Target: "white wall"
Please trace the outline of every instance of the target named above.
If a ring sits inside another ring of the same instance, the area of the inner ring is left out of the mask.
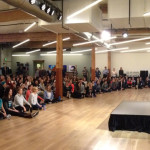
[[[125,72],[128,71],[134,72],[138,71],[139,72],[141,70],[148,70],[150,74],[150,53],[112,53],[111,57],[112,59],[112,68],[115,67],[118,71],[120,67],[124,67],[123,68]]]
[[[107,62],[108,58],[107,53],[103,53],[99,54],[96,54],[96,67],[99,67],[100,70],[103,71],[105,66],[108,66],[108,60]]]
[[[140,72],[140,70],[148,70],[150,74],[150,53],[111,53],[111,69],[115,68],[117,72],[119,71],[120,67],[123,67],[125,73],[126,72]],[[96,67],[99,67],[102,72],[104,68],[104,67],[108,65],[108,59],[107,55],[109,54],[105,53],[103,54],[96,54]]]

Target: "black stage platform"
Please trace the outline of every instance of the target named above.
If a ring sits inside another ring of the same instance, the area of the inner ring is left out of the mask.
[[[147,102],[140,102],[124,101],[111,113],[109,121],[109,129],[110,131],[121,130],[137,131],[142,132],[150,133],[150,102],[146,101]]]

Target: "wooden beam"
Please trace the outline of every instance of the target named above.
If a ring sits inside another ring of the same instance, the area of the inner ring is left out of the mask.
[[[45,41],[45,43],[49,41],[56,41],[56,34],[51,32],[38,32],[34,33],[22,33],[6,34],[0,34],[0,43],[7,42],[20,42],[27,39],[30,39],[30,41]],[[78,37],[73,34],[63,34],[63,38],[69,37],[72,38],[68,41],[80,42],[84,41],[84,40]]]
[[[91,76],[91,80],[95,80],[95,47],[93,46],[91,53],[91,58],[92,56],[91,61],[91,74],[92,72]]]
[[[7,22],[20,20],[35,19],[37,18],[33,16],[32,16],[25,12],[19,9],[12,9],[14,10],[2,11],[0,13],[0,22]]]
[[[111,75],[111,52],[108,52],[108,66],[109,74],[109,78]]]
[[[62,76],[63,62],[63,47],[62,34],[58,34],[57,37],[57,42],[56,46],[57,50],[56,61],[56,97],[57,99],[60,95],[62,99],[63,95],[63,85]]]

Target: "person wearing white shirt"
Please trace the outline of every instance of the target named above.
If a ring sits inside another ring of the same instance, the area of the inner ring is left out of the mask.
[[[18,87],[17,93],[14,98],[15,109],[19,110],[21,112],[25,112],[29,110],[30,110],[31,113],[32,111],[32,107],[29,102],[27,102],[23,95],[23,91],[21,87],[19,89]]]
[[[32,93],[30,95],[28,100],[34,111],[35,110],[42,109],[42,104],[41,106],[38,102],[38,96],[37,91],[38,93],[38,88],[37,87],[33,87],[32,89]],[[43,105],[44,107],[44,104]]]
[[[112,77],[117,77],[117,74],[115,68],[113,68],[112,73]]]

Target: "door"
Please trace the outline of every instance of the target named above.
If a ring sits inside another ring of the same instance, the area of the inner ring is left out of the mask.
[[[38,68],[40,70],[44,69],[44,60],[33,60],[33,68],[34,74]]]

